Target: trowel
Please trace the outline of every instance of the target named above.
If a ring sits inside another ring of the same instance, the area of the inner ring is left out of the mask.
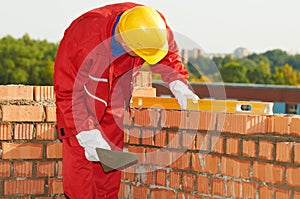
[[[124,169],[128,167],[133,165],[133,164],[137,163],[138,157],[137,155],[132,153],[120,151],[110,150],[108,150],[100,148],[96,148],[96,151],[99,158],[101,164],[105,173],[109,172],[113,170],[119,170]]]

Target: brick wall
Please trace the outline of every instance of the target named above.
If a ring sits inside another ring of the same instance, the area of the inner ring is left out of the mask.
[[[291,198],[296,199],[300,198],[300,117],[284,115],[266,116],[187,111],[152,109],[133,110],[131,117],[127,113],[124,121],[125,125],[125,148],[129,151],[137,153],[139,157],[138,164],[123,171],[120,193],[120,198],[153,199],[167,198],[171,199],[228,198],[267,198],[274,199]],[[0,139],[1,143],[0,168],[0,198],[37,198],[41,199],[64,198],[62,186],[62,170],[61,143],[57,136],[55,126],[55,109],[53,87],[45,86],[0,86]]]

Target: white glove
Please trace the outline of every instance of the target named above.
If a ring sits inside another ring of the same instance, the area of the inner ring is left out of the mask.
[[[102,136],[101,132],[97,129],[92,129],[94,130],[84,131],[83,131],[77,134],[76,137],[79,143],[85,150],[85,154],[86,158],[90,161],[100,161],[96,152],[96,148],[100,148],[104,149],[111,150],[111,148],[109,144],[107,142]]]
[[[186,109],[187,107],[187,99],[191,99],[194,101],[198,100],[200,98],[190,90],[187,85],[183,83],[183,82],[179,80],[176,80],[169,83],[169,87],[171,91],[177,100],[179,104],[182,109]]]

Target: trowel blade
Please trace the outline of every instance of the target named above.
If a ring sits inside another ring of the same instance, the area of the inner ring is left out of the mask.
[[[137,162],[138,158],[136,154],[125,152],[112,150],[108,150],[99,148],[96,148],[96,151],[103,168],[103,169],[105,172],[109,172],[113,170],[124,169],[130,166],[131,166]]]

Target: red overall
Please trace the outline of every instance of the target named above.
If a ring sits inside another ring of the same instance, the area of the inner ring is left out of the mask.
[[[123,117],[124,111],[130,100],[132,87],[131,82],[134,71],[138,70],[144,62],[140,57],[133,57],[125,53],[117,57],[113,57],[110,46],[113,27],[118,15],[128,9],[138,5],[133,3],[120,3],[110,5],[92,10],[75,19],[65,32],[64,36],[59,46],[55,63],[54,74],[54,86],[56,95],[57,115],[57,125],[59,136],[63,141],[63,176],[64,190],[67,196],[72,199],[95,199],[106,198],[113,199],[118,198],[118,194],[120,182],[121,172],[115,171],[108,173],[104,173],[100,163],[88,161],[85,157],[84,150],[79,144],[75,136],[80,132],[98,128],[106,139],[113,150],[122,150],[123,146]],[[179,80],[186,82],[187,76],[187,72],[181,62],[181,58],[178,54],[178,49],[173,34],[167,25],[168,35],[169,51],[165,58],[157,64],[150,67],[153,72],[161,74],[164,81],[169,83],[175,80]]]

